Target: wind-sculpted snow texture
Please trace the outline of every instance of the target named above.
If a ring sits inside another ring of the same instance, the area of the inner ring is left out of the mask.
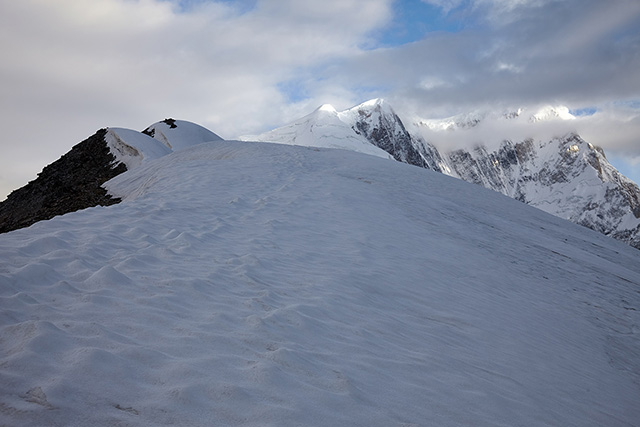
[[[640,418],[640,251],[493,192],[438,173],[348,151],[257,143],[217,141],[185,149],[148,162],[113,179],[106,186],[123,203],[67,214],[0,237],[0,425],[269,426],[297,425],[402,426],[633,426]]]

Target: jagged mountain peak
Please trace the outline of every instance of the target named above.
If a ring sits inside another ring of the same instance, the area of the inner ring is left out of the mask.
[[[381,98],[375,98],[350,108],[338,113],[339,117],[344,121],[352,125],[356,121],[360,119],[368,120],[366,119],[378,120],[382,117],[386,117],[386,120],[391,121],[400,121],[394,110],[388,102]]]
[[[569,108],[565,106],[561,105],[554,106],[548,105],[539,108],[536,112],[529,116],[529,122],[535,122],[555,120],[574,120],[576,117],[571,114]]]
[[[538,127],[538,122],[548,120],[572,120],[568,108],[547,106],[536,110],[510,109],[498,113],[485,110],[457,116],[449,120],[422,122],[423,126],[439,123],[441,129],[456,130],[464,128],[463,136],[472,136],[477,142],[473,148],[437,148],[428,140],[407,129],[401,119],[384,99],[376,98],[339,112],[332,105],[324,104],[311,113],[287,125],[260,135],[246,136],[239,139],[349,150],[400,161],[439,172],[492,189],[556,215],[620,239],[640,248],[640,190],[636,184],[619,173],[607,160],[602,149],[571,132],[548,138],[533,137],[501,138],[491,146],[482,143],[475,132],[484,128],[478,125],[484,121],[506,124],[521,123],[524,130]],[[222,140],[219,136],[202,126],[184,120],[166,119],[150,126],[141,132],[120,128],[106,128],[91,139],[95,151],[105,149],[110,156],[103,157],[106,169],[128,170],[177,151],[207,142]],[[105,179],[93,180],[93,185],[98,193]],[[76,175],[62,174],[65,180],[77,180]],[[82,180],[92,173],[82,170]],[[55,170],[65,170],[65,165]],[[502,129],[497,125],[491,130]]]
[[[317,108],[314,112],[315,113],[326,113],[333,114],[337,113],[337,111],[333,105],[329,104],[323,104]]]

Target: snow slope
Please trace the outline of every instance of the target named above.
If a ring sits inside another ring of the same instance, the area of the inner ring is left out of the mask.
[[[427,426],[633,426],[640,420],[640,251],[486,189],[430,171],[348,151],[218,140],[174,152],[119,175],[107,184],[110,192],[125,199],[121,204],[78,211],[0,236],[0,425],[270,426],[296,425]]]

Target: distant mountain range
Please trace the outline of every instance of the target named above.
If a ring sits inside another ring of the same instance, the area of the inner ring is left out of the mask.
[[[608,162],[602,149],[585,141],[575,133],[559,134],[545,139],[524,137],[520,140],[504,139],[491,146],[479,143],[470,148],[442,148],[425,139],[425,131],[456,132],[472,132],[487,120],[496,124],[525,120],[531,124],[557,119],[571,119],[568,110],[561,107],[547,108],[526,116],[522,110],[498,113],[492,112],[471,113],[442,120],[412,119],[409,129],[388,103],[381,99],[375,99],[341,112],[328,105],[323,105],[312,113],[285,126],[259,135],[244,136],[239,139],[308,146],[344,149],[396,160],[435,171],[485,187],[640,248],[640,190],[636,184],[621,174]],[[142,166],[152,160],[197,144],[221,139],[218,135],[196,124],[181,120],[167,119],[151,126],[141,132],[119,128],[102,129],[43,170],[37,179],[10,194],[0,205],[0,233],[28,226],[37,221],[87,207],[117,203],[119,199],[113,197],[102,187],[105,182],[124,171]]]
[[[376,99],[341,112],[325,104],[309,115],[286,126],[258,135],[246,136],[241,139],[303,145],[333,147],[365,152],[381,156],[390,156],[399,161],[436,171],[491,189],[560,217],[564,218],[640,248],[640,190],[638,185],[618,172],[608,161],[603,150],[572,132],[561,134],[545,139],[524,138],[517,140],[502,139],[492,148],[478,142],[471,148],[438,148],[421,135],[421,130],[443,131],[453,136],[458,131],[472,132],[484,121],[493,121],[494,128],[515,121],[525,121],[533,125],[551,120],[568,120],[573,118],[565,107],[547,107],[528,116],[521,110],[500,113],[490,112],[479,112],[438,120],[413,120],[410,131],[390,105],[382,99]],[[372,153],[366,142],[381,149]]]

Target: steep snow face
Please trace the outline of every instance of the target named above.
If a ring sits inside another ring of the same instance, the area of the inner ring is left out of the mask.
[[[271,144],[218,141],[172,153],[121,174],[107,184],[112,193],[125,199],[121,204],[69,214],[0,236],[0,425],[125,425],[148,426],[180,425],[431,426],[631,426],[640,418],[640,251],[480,187],[427,170],[352,152]]]
[[[350,123],[343,121],[340,115],[333,106],[326,104],[317,109],[312,113],[290,124],[262,134],[241,136],[240,140],[251,141],[273,142],[284,144],[318,147],[335,148],[349,150],[385,158],[390,158],[389,153],[371,144],[366,137],[359,133],[354,131]]]
[[[202,143],[213,141],[219,141],[223,139],[211,131],[197,124],[187,121],[171,119],[164,119],[166,120],[153,124],[142,132],[161,142],[172,151],[178,151],[188,147]]]

